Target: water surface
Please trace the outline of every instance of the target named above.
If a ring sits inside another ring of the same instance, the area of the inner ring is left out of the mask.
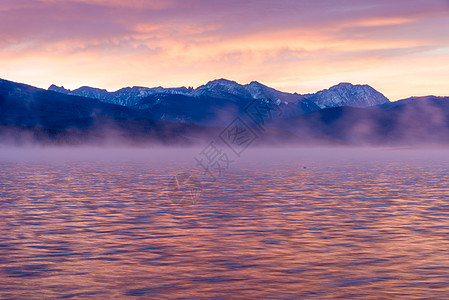
[[[449,158],[446,150],[356,150],[276,149],[248,151],[246,158],[239,158],[218,180],[203,187],[202,195],[195,205],[175,205],[167,196],[167,183],[174,174],[194,169],[193,150],[165,156],[158,150],[123,150],[112,154],[106,151],[35,150],[33,155],[4,149],[0,161],[0,299],[40,299],[44,298],[147,299],[349,299],[445,299],[449,293]]]

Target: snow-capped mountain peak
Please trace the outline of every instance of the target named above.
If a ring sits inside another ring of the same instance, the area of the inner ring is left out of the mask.
[[[313,94],[304,95],[293,93],[282,92],[262,84],[256,81],[252,81],[248,84],[242,85],[234,81],[222,79],[213,80],[195,89],[186,87],[170,88],[156,87],[152,88],[137,86],[123,88],[113,92],[109,92],[103,89],[94,88],[85,86],[72,91],[55,85],[50,86],[49,90],[61,93],[92,98],[105,102],[127,106],[133,106],[147,109],[157,104],[162,104],[170,97],[176,95],[197,99],[201,99],[201,105],[212,105],[212,99],[218,99],[232,103],[240,103],[237,105],[243,105],[255,99],[265,102],[270,101],[284,108],[285,116],[290,116],[330,107],[349,106],[363,107],[377,105],[389,102],[386,97],[368,85],[354,85],[350,83],[344,82]],[[144,100],[149,97],[158,98],[157,103],[150,104],[151,100]],[[146,102],[143,106],[141,101]]]
[[[312,101],[321,108],[337,107],[342,106],[367,107],[386,103],[390,101],[385,96],[368,85],[355,85],[345,82],[343,82],[328,89],[322,90],[314,94],[306,95],[305,98]]]

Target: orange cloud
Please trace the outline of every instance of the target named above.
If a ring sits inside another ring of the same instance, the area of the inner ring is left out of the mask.
[[[55,83],[71,88],[86,84],[114,90],[126,85],[165,86],[191,85],[196,86],[215,78],[223,77],[243,82],[257,80],[281,89],[302,93],[315,91],[343,81],[371,84],[392,99],[429,93],[449,95],[449,87],[441,78],[448,75],[449,21],[447,6],[441,0],[379,1],[374,3],[352,0],[341,3],[332,0],[314,1],[253,1],[183,0],[160,1],[52,0],[4,0],[0,13],[0,63],[2,67],[1,77],[45,87]]]

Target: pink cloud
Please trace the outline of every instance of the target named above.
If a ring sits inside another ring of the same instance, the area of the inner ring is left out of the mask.
[[[73,70],[74,75],[65,77],[74,82],[83,81],[83,71],[90,72],[84,76],[104,77],[106,68],[110,74],[121,73],[127,65],[127,82],[141,78],[147,78],[135,83],[151,85],[157,79],[156,85],[190,84],[195,85],[220,76],[244,81],[262,78],[265,83],[294,89],[294,82],[316,82],[321,77],[325,83],[353,78],[358,66],[365,65],[360,78],[381,82],[381,73],[393,63],[400,67],[396,74],[408,74],[412,66],[401,63],[404,57],[419,57],[421,68],[438,66],[449,44],[449,5],[447,0],[373,1],[347,0],[308,0],[258,1],[180,0],[149,1],[139,0],[3,0],[0,9],[0,60],[6,73],[0,76],[18,76],[15,68],[22,65],[21,61],[28,60],[29,76],[20,80],[34,83],[43,77],[62,76],[60,71],[52,71],[60,65]],[[109,79],[104,81],[105,87],[119,88],[120,82]],[[88,69],[82,66],[82,62],[91,64]],[[439,77],[449,69],[439,70]],[[406,91],[408,85],[397,83]],[[119,59],[120,67],[113,68]],[[434,50],[438,55],[427,55]]]

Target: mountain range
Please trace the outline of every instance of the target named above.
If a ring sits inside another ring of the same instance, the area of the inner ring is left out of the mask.
[[[185,123],[190,122],[206,125],[213,125],[222,126],[229,122],[229,118],[224,117],[231,110],[241,113],[250,101],[269,102],[276,104],[282,112],[282,117],[290,117],[326,108],[344,106],[364,107],[390,102],[387,98],[368,85],[353,85],[349,83],[343,83],[317,93],[301,95],[296,93],[286,93],[274,89],[255,81],[245,85],[241,85],[234,81],[219,79],[210,82],[195,89],[183,87],[177,88],[164,88],[160,87],[152,88],[141,87],[123,88],[114,92],[108,92],[103,89],[94,88],[85,86],[72,91],[55,85],[50,86],[49,90],[70,95],[86,97],[113,104],[120,105],[144,111],[151,118]]]
[[[207,141],[217,136],[238,117],[258,137],[256,144],[281,144],[285,143],[306,144],[402,144],[413,144],[446,143],[449,137],[449,98],[432,96],[412,98],[391,102],[383,95],[368,85],[357,85],[342,83],[313,94],[286,93],[269,87],[255,81],[245,85],[225,79],[214,80],[195,89],[190,87],[166,88],[126,87],[113,92],[86,86],[73,90],[52,85],[46,90],[19,83],[0,79],[0,143],[25,143],[30,142],[58,144],[76,144],[91,143],[100,144],[122,142],[137,144],[191,144]],[[262,117],[261,108],[265,107],[264,118],[260,124],[254,117],[255,108]]]

